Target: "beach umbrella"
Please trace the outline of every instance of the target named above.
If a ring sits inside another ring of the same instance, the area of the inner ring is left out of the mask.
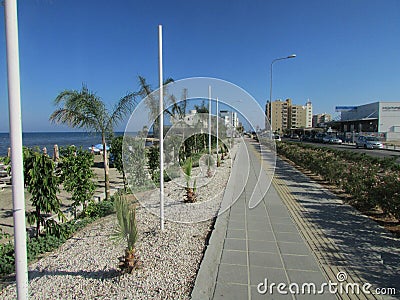
[[[103,150],[103,144],[98,144],[94,146],[96,148],[100,150]],[[109,146],[106,146],[106,147],[107,152],[110,148]]]

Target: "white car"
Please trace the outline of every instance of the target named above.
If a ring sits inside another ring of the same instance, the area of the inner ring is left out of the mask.
[[[339,138],[337,137],[332,137],[330,138],[328,143],[333,144],[340,144],[338,145],[342,144],[343,141]]]
[[[274,140],[277,141],[281,141],[281,139],[280,135],[274,135]]]
[[[382,149],[383,147],[382,141],[381,143],[378,138],[374,137],[366,136],[359,136],[356,142],[356,148],[363,147],[363,148],[372,149]]]

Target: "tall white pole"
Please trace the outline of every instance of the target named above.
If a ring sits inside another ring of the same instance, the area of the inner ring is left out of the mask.
[[[5,0],[5,16],[6,38],[7,65],[8,83],[9,116],[11,149],[12,184],[14,229],[15,265],[16,273],[17,295],[17,299],[27,299],[28,295],[28,280],[27,261],[26,238],[25,207],[23,168],[22,139],[21,109],[20,88],[19,59],[18,30],[17,9],[17,4],[15,0]]]
[[[216,143],[217,163],[218,161],[218,157],[219,143],[218,138],[219,140],[218,127],[219,120],[218,105],[218,96],[216,99]]]
[[[209,155],[211,155],[211,140],[212,142],[211,135],[211,107],[212,109],[211,104],[211,87],[210,85],[208,89],[209,105],[209,119],[208,123],[209,131]]]
[[[164,168],[163,141],[164,141],[163,134],[163,122],[164,124],[163,117],[163,78],[162,55],[162,25],[158,25],[159,33],[159,127],[160,137],[159,135],[160,146],[159,151],[160,149],[160,227],[163,232],[164,228],[164,180],[163,176],[164,172]]]

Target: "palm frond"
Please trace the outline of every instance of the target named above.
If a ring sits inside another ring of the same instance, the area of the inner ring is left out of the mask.
[[[126,241],[128,250],[131,251],[134,247],[135,243],[137,242],[138,236],[137,226],[136,219],[136,210],[134,207],[130,207],[130,203],[125,197],[121,195],[117,195],[115,199],[115,207],[117,215],[117,219],[118,223],[114,231],[113,238],[117,241]]]
[[[164,80],[163,85],[165,86],[169,84],[174,82],[174,79],[170,77],[168,77],[168,78]]]
[[[50,121],[65,124],[72,127],[84,128],[95,131],[101,131],[104,129],[107,117],[107,111],[103,102],[93,93],[89,91],[85,85],[83,85],[81,91],[71,90],[66,90],[60,93],[54,100],[55,104],[59,106],[56,110],[50,117]]]
[[[122,121],[126,116],[132,112],[134,108],[137,104],[136,98],[138,95],[138,93],[128,93],[128,94],[119,100],[119,102],[115,105],[112,113],[110,117],[108,126],[115,127],[113,126],[118,124],[117,123]]]

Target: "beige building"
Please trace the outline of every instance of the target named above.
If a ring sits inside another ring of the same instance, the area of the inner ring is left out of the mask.
[[[291,99],[287,99],[284,101],[278,100],[271,102],[273,103],[268,102],[266,106],[266,114],[268,119],[271,120],[272,130],[275,132],[283,133],[285,130],[293,128],[312,128],[312,104],[308,99],[306,105],[293,105]],[[269,127],[266,120],[266,128],[270,128]],[[271,117],[271,109],[272,111],[272,120]]]
[[[312,127],[318,127],[325,123],[327,123],[331,121],[332,119],[331,115],[326,113],[321,113],[323,114],[317,114],[313,115],[312,122]]]

